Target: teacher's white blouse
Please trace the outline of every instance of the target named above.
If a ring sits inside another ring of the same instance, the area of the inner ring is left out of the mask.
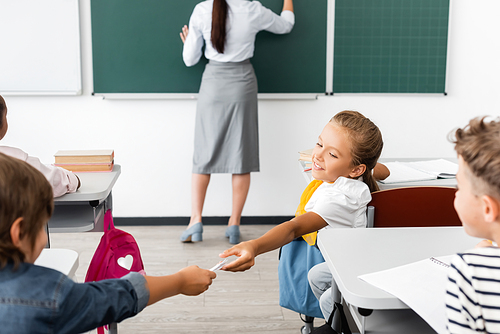
[[[206,44],[205,53],[205,58],[221,62],[239,62],[253,57],[255,37],[259,31],[264,30],[277,34],[283,34],[288,33],[293,29],[295,18],[294,13],[290,11],[283,11],[280,16],[265,7],[258,1],[236,0],[226,0],[229,6],[228,17],[226,24],[227,29],[225,48],[223,54],[217,52],[210,41],[211,35],[211,28],[213,0],[209,0],[199,3],[194,9],[189,22],[189,32],[183,48],[183,58],[186,65],[191,66],[195,65],[201,57],[203,45]]]

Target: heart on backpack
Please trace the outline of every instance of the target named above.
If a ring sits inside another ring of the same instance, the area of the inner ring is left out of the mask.
[[[129,254],[124,257],[118,258],[117,263],[122,267],[128,270],[132,267],[133,261],[133,256]]]

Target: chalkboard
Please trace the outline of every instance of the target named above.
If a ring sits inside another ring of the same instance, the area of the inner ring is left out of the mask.
[[[195,67],[186,67],[182,59],[182,42],[178,36],[183,24],[188,24],[192,11],[199,0],[91,0],[92,45],[93,59],[94,93],[99,94],[128,93],[197,93],[206,61],[204,57]],[[266,32],[260,32],[257,36],[255,54],[251,61],[254,66],[258,80],[259,93],[324,93],[326,88],[326,52],[327,0],[311,0],[295,2],[296,23],[291,33],[287,35],[276,35]],[[283,0],[262,0],[261,4],[280,14],[283,4]]]
[[[445,93],[449,6],[449,0],[335,0],[334,59],[333,92],[340,93]]]
[[[42,94],[57,95],[75,95],[81,93],[81,68],[80,45],[79,0],[0,0],[0,38],[1,42],[0,61],[0,93],[6,95],[38,95]]]

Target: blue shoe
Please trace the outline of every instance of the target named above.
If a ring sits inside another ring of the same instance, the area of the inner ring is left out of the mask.
[[[180,239],[181,242],[198,242],[202,241],[203,226],[201,222],[199,222],[187,229],[181,234]]]
[[[240,234],[239,225],[231,225],[226,229],[225,236],[229,238],[229,242],[232,244],[238,244],[240,241]]]

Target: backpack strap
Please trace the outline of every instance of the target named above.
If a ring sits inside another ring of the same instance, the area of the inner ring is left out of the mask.
[[[103,226],[104,232],[115,228],[113,221],[112,213],[111,209],[108,209],[105,213],[103,222]]]

